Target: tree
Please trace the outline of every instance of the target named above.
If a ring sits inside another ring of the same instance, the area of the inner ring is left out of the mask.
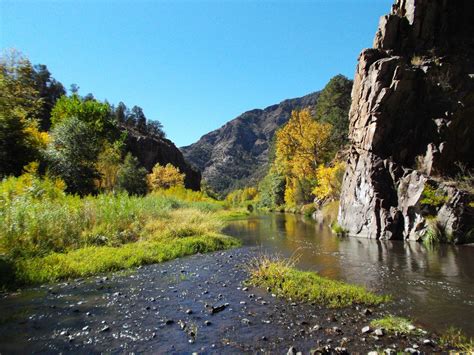
[[[117,183],[117,179],[118,173],[121,167],[122,155],[123,142],[119,140],[112,143],[106,142],[103,147],[101,152],[99,153],[98,160],[96,166],[98,171],[100,175],[99,186],[100,189],[106,191],[113,191]]]
[[[60,124],[63,120],[74,117],[90,126],[90,128],[103,137],[115,131],[116,127],[113,121],[110,105],[98,101],[92,98],[85,100],[78,95],[74,94],[71,96],[62,96],[56,103],[51,113],[51,121],[53,126]]]
[[[85,122],[75,117],[66,118],[55,124],[51,134],[52,139],[47,152],[50,163],[50,173],[55,176],[59,177],[66,183],[68,192],[83,195],[94,193],[96,189],[95,183],[100,177],[96,167],[97,157],[101,147],[100,141],[95,131]]]
[[[131,111],[131,113],[132,119],[135,124],[135,126],[138,130],[139,131],[143,133],[146,133],[147,121],[145,114],[143,112],[142,108],[138,106],[134,106]]]
[[[276,133],[276,161],[277,167],[287,174],[299,178],[310,177],[315,176],[316,169],[319,163],[324,162],[327,157],[328,140],[330,136],[332,126],[327,123],[321,123],[313,120],[308,109],[300,111],[293,111],[290,119],[286,125]]]
[[[127,153],[123,163],[120,167],[117,174],[117,189],[120,191],[126,191],[132,195],[142,195],[146,194],[147,190],[147,181],[146,179],[147,173],[146,169],[140,166],[137,158],[132,155],[131,153]]]
[[[174,186],[184,186],[184,182],[185,174],[180,173],[179,169],[175,167],[169,163],[165,166],[161,166],[158,162],[153,168],[151,173],[147,175],[147,180],[150,191],[154,191],[160,189],[167,189]]]
[[[333,127],[330,140],[332,154],[334,154],[343,146],[348,143],[348,129],[349,123],[348,118],[351,101],[351,93],[353,82],[344,76],[342,75],[337,75],[331,79],[322,91],[318,99],[315,110],[315,118],[322,122],[330,123]]]
[[[286,185],[285,176],[278,172],[276,168],[272,166],[267,174],[260,183],[258,189],[260,198],[259,205],[265,207],[270,208],[274,208],[284,204],[285,183]]]
[[[276,133],[276,139],[275,166],[277,170],[285,176],[286,183],[285,192],[285,203],[294,208],[297,204],[309,202],[311,195],[311,191],[315,184],[316,170],[319,164],[325,162],[328,158],[328,142],[331,132],[332,126],[328,123],[321,123],[316,121],[312,118],[308,109],[300,111],[293,111],[290,119],[285,126]]]
[[[153,121],[148,121],[146,128],[147,133],[151,135],[155,136],[159,138],[163,138],[165,135],[164,131],[162,130],[163,128],[161,122],[155,120]]]
[[[51,124],[50,119],[51,111],[58,99],[62,96],[66,94],[65,90],[62,84],[51,76],[51,74],[45,65],[40,64],[34,66],[34,79],[36,88],[42,101],[42,105],[38,114],[38,119],[43,130],[48,130]]]
[[[316,175],[317,181],[317,185],[313,191],[314,195],[321,201],[328,200],[335,200],[339,199],[342,183],[343,177],[345,170],[345,164],[342,162],[336,162],[331,166],[325,167],[324,165],[320,165],[317,170]]]
[[[0,177],[20,174],[24,165],[40,158],[40,151],[42,143],[47,139],[47,135],[41,133],[38,129],[37,117],[42,108],[42,99],[35,85],[34,76],[34,70],[29,60],[16,51],[12,50],[3,54],[0,59]]]
[[[119,103],[115,109],[114,112],[116,122],[120,125],[126,123],[127,118],[129,114],[128,110],[126,106],[123,102],[119,102]]]

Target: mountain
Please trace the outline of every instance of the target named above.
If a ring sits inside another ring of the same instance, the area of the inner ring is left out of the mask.
[[[285,100],[278,104],[270,106],[264,109],[255,109],[244,113],[230,121],[220,128],[201,137],[199,141],[191,145],[180,148],[186,160],[202,172],[203,178],[214,191],[222,195],[234,189],[257,183],[260,178],[265,174],[268,162],[269,146],[276,130],[288,121],[293,110],[307,108],[314,110],[320,92],[316,92],[299,98]]]
[[[474,240],[473,176],[474,158],[474,21],[474,0],[445,1],[397,0],[389,15],[382,17],[374,42],[374,48],[364,50],[360,56],[353,87],[349,123],[350,154],[342,188],[339,216],[339,224],[353,235],[381,239],[433,240],[462,243]]]
[[[169,163],[178,168],[181,172],[185,174],[185,187],[194,190],[200,190],[201,175],[199,171],[190,166],[185,160],[180,150],[176,147],[174,143],[168,139],[150,134],[145,134],[134,128],[124,128],[127,133],[126,146],[128,151],[138,158],[139,162],[150,172],[155,164],[165,165]]]

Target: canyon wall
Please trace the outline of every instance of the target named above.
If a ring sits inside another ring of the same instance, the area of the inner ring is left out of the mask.
[[[372,49],[365,49],[360,55],[353,86],[349,133],[351,146],[347,169],[344,177],[338,222],[351,235],[381,239],[423,239],[437,227],[453,242],[463,242],[473,237],[473,197],[472,174],[474,151],[474,0],[398,0],[393,6],[390,14],[381,18]]]

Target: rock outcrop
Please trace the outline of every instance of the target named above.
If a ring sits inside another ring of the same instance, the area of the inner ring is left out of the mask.
[[[265,175],[267,166],[269,147],[276,130],[288,121],[293,110],[307,108],[314,109],[320,93],[316,92],[300,98],[289,99],[263,109],[256,109],[246,112],[230,121],[220,128],[205,135],[197,142],[189,146],[181,148],[184,156],[187,160],[203,173],[203,177],[212,189],[222,195],[234,189],[257,183]]]
[[[397,0],[390,14],[381,18],[373,48],[364,50],[360,55],[353,86],[349,133],[351,149],[342,189],[339,217],[339,222],[350,234],[369,238],[418,240],[427,236],[435,225],[451,240],[461,242],[473,234],[473,222],[472,175],[474,146],[474,0]]]
[[[185,187],[194,190],[200,190],[201,175],[200,172],[192,168],[185,160],[180,150],[169,139],[143,134],[135,130],[127,129],[127,138],[126,142],[127,150],[131,152],[148,171],[151,171],[153,167],[156,163],[163,165],[170,163],[179,169],[183,173],[185,174]]]

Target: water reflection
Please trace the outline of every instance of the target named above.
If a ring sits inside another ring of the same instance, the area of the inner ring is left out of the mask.
[[[434,329],[442,330],[451,325],[463,328],[469,335],[474,336],[474,247],[457,247],[445,245],[434,248],[425,248],[422,244],[371,240],[358,238],[340,238],[333,236],[329,229],[301,216],[281,214],[268,214],[232,222],[225,232],[242,239],[245,245],[261,246],[263,252],[280,253],[287,258],[296,252],[300,256],[298,267],[314,270],[325,276],[363,285],[377,291],[392,294],[396,300],[389,306],[393,311],[408,314],[423,324]]]

